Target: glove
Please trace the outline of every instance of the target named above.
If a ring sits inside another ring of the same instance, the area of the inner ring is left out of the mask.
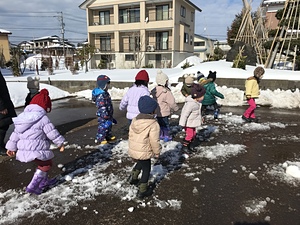
[[[104,123],[104,126],[103,127],[107,129],[108,128],[112,125],[112,121],[108,120]]]
[[[113,118],[112,121],[113,124],[117,124],[117,120]]]

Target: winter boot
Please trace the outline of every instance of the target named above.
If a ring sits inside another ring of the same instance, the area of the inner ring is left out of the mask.
[[[147,183],[140,183],[139,186],[139,190],[137,194],[137,196],[139,199],[143,199],[145,197],[151,196],[153,194],[153,190],[150,188],[149,187]]]
[[[163,137],[164,142],[167,142],[172,140],[172,136],[170,134],[170,130],[167,128],[163,128],[164,130],[164,139]]]
[[[45,177],[44,178],[41,182],[40,181],[39,188],[43,190],[44,189],[50,187],[54,185],[58,182],[57,178],[55,178],[49,179],[47,176]]]
[[[130,177],[129,175],[128,182],[132,185],[138,185],[139,181],[138,177],[140,173],[140,170],[134,169],[131,171]]]
[[[218,119],[219,111],[219,109],[215,109],[214,112],[214,119]]]
[[[39,186],[39,185],[43,179],[47,177],[47,172],[44,172],[38,169],[37,169],[31,181],[27,187],[26,188],[26,192],[36,194],[38,195],[42,193],[42,189]]]
[[[197,152],[196,145],[197,147],[197,142],[196,144],[195,140],[192,140],[189,145],[189,151],[194,153]]]
[[[182,146],[183,144],[182,151],[184,153],[189,154],[190,152],[190,141],[184,140]]]

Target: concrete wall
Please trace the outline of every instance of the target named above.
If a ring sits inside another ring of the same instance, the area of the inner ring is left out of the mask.
[[[84,90],[91,89],[91,90],[95,88],[96,86],[96,82],[94,81],[50,81],[50,83],[45,81],[45,82],[41,81],[41,83],[45,83],[50,84],[58,88],[70,92],[68,93],[72,93]],[[262,80],[260,84],[260,88],[263,90],[269,89],[273,91],[274,90],[278,89],[285,90],[295,90],[296,88],[300,89],[300,81],[278,80]],[[218,86],[226,86],[229,88],[237,88],[241,90],[245,90],[244,89],[245,80],[243,79],[217,78],[216,82]],[[134,82],[111,82],[111,86],[122,89],[126,87],[131,87],[133,83]],[[177,84],[172,84],[173,87]],[[183,79],[179,79],[180,82]]]

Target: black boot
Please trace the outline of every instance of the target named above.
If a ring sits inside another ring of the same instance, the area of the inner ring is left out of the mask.
[[[190,141],[184,140],[182,144],[182,152],[188,154],[190,153]]]

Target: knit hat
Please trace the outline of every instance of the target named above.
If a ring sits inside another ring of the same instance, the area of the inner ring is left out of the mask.
[[[165,86],[166,83],[169,79],[167,75],[165,74],[160,70],[158,70],[157,73],[156,79],[156,83],[159,85]]]
[[[190,85],[194,82],[194,78],[191,76],[187,76],[185,79],[185,83],[188,85]]]
[[[140,112],[141,113],[148,114],[153,113],[156,109],[158,105],[157,101],[152,98],[149,96],[143,96],[139,98],[138,104],[138,108]]]
[[[148,74],[146,70],[142,70],[138,72],[135,78],[135,80],[141,80],[149,82],[149,78]]]
[[[105,89],[107,84],[110,83],[110,78],[108,76],[104,75],[99,75],[97,78],[97,84],[99,88],[104,89]]]
[[[204,74],[202,74],[199,70],[197,73],[197,82],[198,80],[198,83],[201,78],[205,78]]]
[[[259,66],[260,67],[256,67],[254,71],[254,76],[258,78],[261,78],[265,72],[264,68]]]
[[[30,102],[30,104],[36,104],[43,108],[46,112],[50,112],[52,108],[52,105],[51,100],[49,96],[49,93],[47,89],[42,89],[39,93],[34,96]]]
[[[205,95],[205,91],[206,92],[204,87],[202,85],[198,84],[194,84],[191,90],[191,96],[193,99],[198,98],[199,98]]]
[[[35,89],[39,90],[40,89],[39,82],[40,78],[38,76],[34,77],[29,76],[28,78],[27,76],[27,88],[30,89]]]
[[[208,74],[207,79],[211,78],[213,81],[213,83],[216,79],[216,71],[212,72],[213,71],[209,71],[209,76]]]

